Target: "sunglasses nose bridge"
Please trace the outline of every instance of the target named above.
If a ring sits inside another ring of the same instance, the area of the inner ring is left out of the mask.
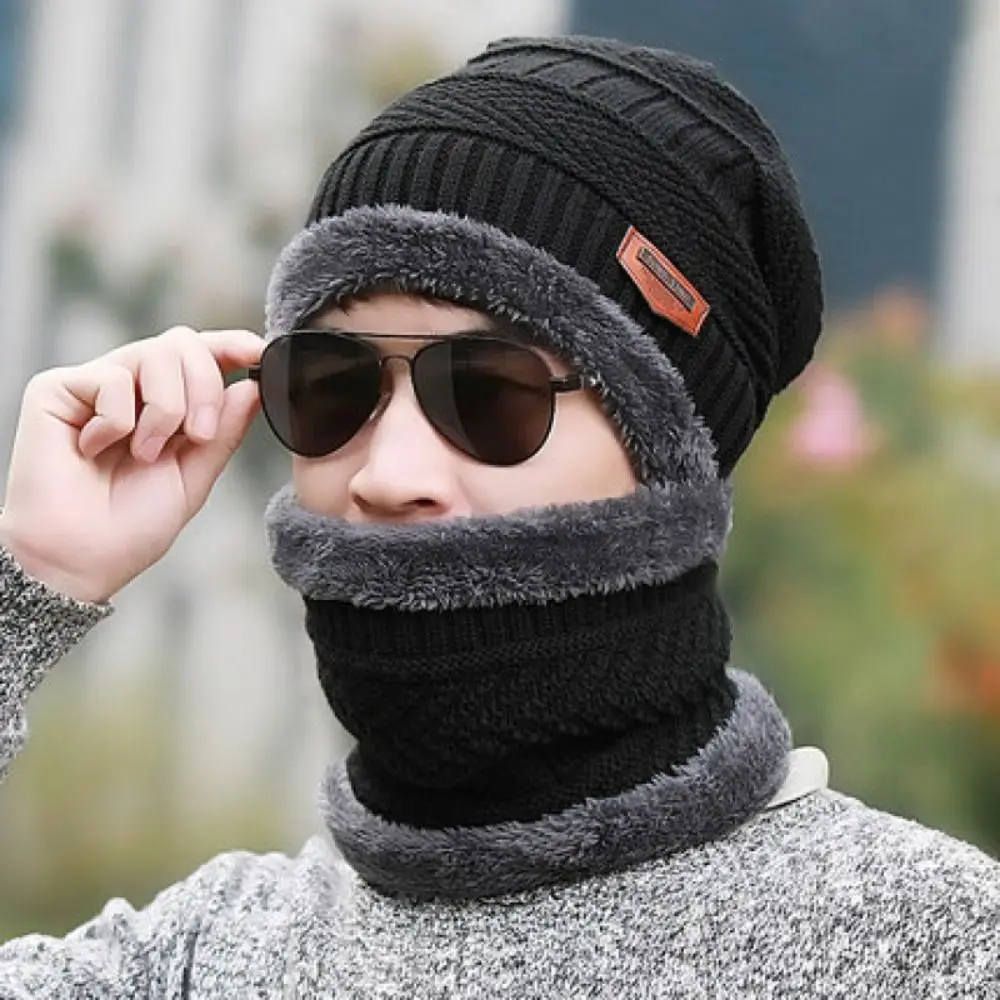
[[[379,398],[375,408],[368,419],[373,422],[378,420],[387,407],[392,396],[393,391],[392,376],[389,361],[401,361],[409,371],[409,375],[412,383],[413,375],[413,356],[399,354],[397,355],[384,355],[379,358],[380,386]]]
[[[402,354],[390,354],[381,356],[379,362],[381,370],[384,374],[387,370],[389,362],[394,361],[402,361],[409,370],[411,378],[413,373],[413,356]]]
[[[389,363],[393,361],[402,362],[407,369],[410,380],[412,385],[414,374],[414,357],[403,354],[383,355],[379,360],[379,364],[381,383],[381,395],[384,400],[393,390],[393,381],[391,369]]]

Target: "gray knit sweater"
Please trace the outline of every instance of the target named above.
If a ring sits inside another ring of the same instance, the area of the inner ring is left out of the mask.
[[[186,880],[167,889],[141,912],[115,899],[92,921],[60,940],[34,935],[0,946],[0,1000],[62,998],[362,998],[486,997],[861,998],[968,998],[1000,1000],[1000,866],[977,849],[824,789],[760,814],[726,837],[612,874],[513,894],[461,901],[423,901],[377,892],[317,837],[295,858],[232,853],[215,858]],[[51,666],[109,610],[75,603],[26,578],[9,557],[0,552],[0,774],[24,742],[24,702]]]

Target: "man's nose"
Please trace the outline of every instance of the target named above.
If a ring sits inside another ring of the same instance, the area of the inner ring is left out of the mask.
[[[349,483],[351,500],[365,516],[373,520],[405,520],[456,515],[458,498],[457,457],[453,450],[428,422],[415,396],[406,358],[387,358],[383,363],[383,376],[386,395],[368,431],[363,462]]]

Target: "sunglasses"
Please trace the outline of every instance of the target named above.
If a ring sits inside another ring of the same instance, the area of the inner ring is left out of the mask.
[[[591,385],[581,374],[554,377],[542,356],[525,346],[473,330],[449,336],[394,334],[348,334],[324,330],[300,330],[277,336],[264,349],[259,364],[250,368],[247,376],[258,383],[264,416],[280,442],[296,455],[314,458],[329,455],[345,445],[385,407],[391,391],[385,365],[391,358],[403,361],[409,366],[415,397],[426,419],[439,434],[460,451],[485,464],[508,467],[526,461],[540,450],[552,428],[556,395]],[[394,340],[427,342],[412,355],[383,355],[371,341]]]

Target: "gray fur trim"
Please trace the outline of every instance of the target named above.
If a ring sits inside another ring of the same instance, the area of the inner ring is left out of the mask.
[[[642,483],[703,482],[717,477],[714,443],[701,418],[697,416],[681,376],[652,338],[593,282],[544,251],[491,225],[451,214],[419,211],[405,206],[387,205],[352,209],[339,216],[323,219],[294,237],[279,256],[269,283],[265,308],[268,336],[295,329],[323,306],[336,304],[365,291],[383,290],[421,294],[474,307],[527,326],[538,339],[595,381],[606,409],[620,429]]]
[[[292,486],[283,487],[269,503],[265,517],[274,568],[288,585],[310,598],[345,601],[361,607],[416,610],[482,607],[515,603],[542,603],[586,594],[607,593],[641,585],[666,583],[705,561],[719,561],[729,529],[731,491],[728,482],[717,480],[699,486],[639,487],[635,493],[618,498],[526,510],[500,516],[482,516],[418,522],[404,525],[358,524],[314,513],[299,506]]]
[[[763,809],[785,781],[792,738],[783,714],[759,681],[743,671],[729,671],[737,687],[738,698],[730,720],[699,753],[670,776],[664,775],[616,797],[591,800],[535,822],[434,830],[413,828],[385,821],[364,808],[353,795],[343,762],[328,772],[321,794],[320,810],[342,855],[364,879],[382,891],[425,897],[471,898],[517,892],[552,883],[622,869],[724,836]]]

